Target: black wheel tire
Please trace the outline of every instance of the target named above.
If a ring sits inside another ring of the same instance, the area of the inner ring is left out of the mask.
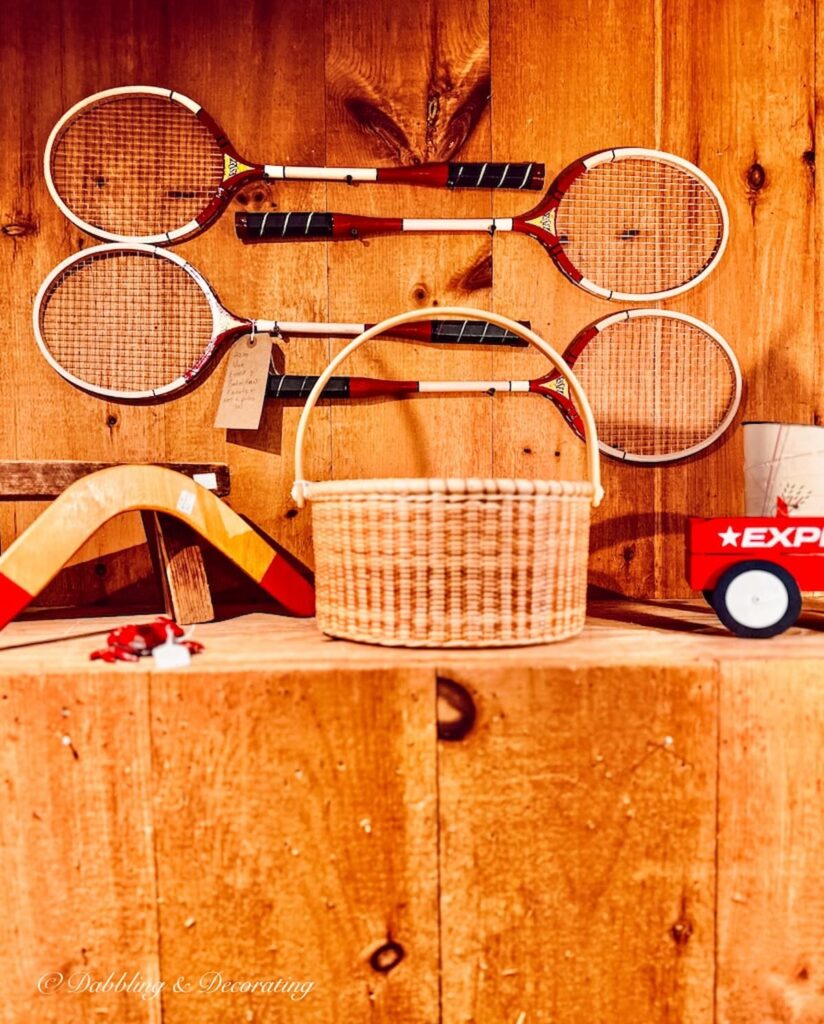
[[[760,560],[747,560],[731,566],[719,579],[713,594],[713,607],[721,622],[732,632],[740,637],[753,638],[768,638],[784,632],[796,622],[801,610],[801,594],[793,576],[784,568],[772,562]],[[777,614],[775,619],[759,625],[748,624],[740,619],[749,607],[756,608],[759,596],[754,591],[750,600],[752,604],[742,602],[742,597],[746,598],[746,586],[749,581],[755,588],[759,581],[754,575],[750,581],[740,579],[747,574],[765,573],[773,578],[773,596],[780,596],[780,591],[774,584],[778,582],[786,595],[786,607],[782,614]]]
[[[714,610],[714,599],[715,591],[710,589],[702,590],[702,595],[707,604],[711,608]]]

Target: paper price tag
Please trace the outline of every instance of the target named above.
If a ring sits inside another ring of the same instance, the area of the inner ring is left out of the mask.
[[[214,427],[237,429],[258,429],[262,414],[272,350],[272,338],[257,335],[240,339],[233,347],[228,357],[224,383]]]

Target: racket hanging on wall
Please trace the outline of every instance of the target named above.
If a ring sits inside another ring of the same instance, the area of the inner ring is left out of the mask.
[[[238,338],[249,334],[288,335],[358,336],[368,325],[357,323],[320,323],[253,320],[236,316],[223,307],[206,279],[177,253],[136,243],[129,245],[103,245],[80,251],[59,264],[43,282],[34,301],[33,322],[37,344],[50,365],[67,381],[97,396],[124,401],[152,401],[170,397],[206,379],[218,360]],[[402,337],[447,344],[479,344],[525,347],[526,343],[513,334],[486,322],[445,320],[402,325],[397,329]]]
[[[680,157],[650,149],[624,148],[601,151],[575,162],[559,174],[539,204],[523,215],[508,218],[432,219],[364,217],[335,213],[236,213],[236,234],[246,243],[287,241],[342,240],[409,232],[518,232],[531,236],[542,244],[558,267],[574,284],[600,297],[623,301],[648,301],[669,298],[697,285],[714,269],[725,250],[729,228],[728,212],[719,190],[702,170]]]
[[[665,463],[696,454],[712,445],[730,426],[741,402],[742,382],[738,361],[728,343],[710,326],[685,314],[653,309],[632,309],[603,318],[580,331],[563,353],[564,360],[573,369],[589,399],[597,426],[600,451],[608,456],[631,463]],[[584,437],[584,425],[570,396],[566,380],[556,372],[534,380],[510,381],[405,381],[333,376],[322,393],[326,398],[349,399],[381,397],[402,398],[412,394],[526,392],[540,395],[552,400],[579,437]],[[275,399],[307,398],[318,377],[271,375],[267,385],[267,396]]]
[[[83,99],[60,118],[49,136],[45,153],[45,176],[50,193],[64,214],[83,230],[100,239],[111,241],[135,240],[162,245],[181,241],[205,230],[223,211],[237,189],[253,181],[292,180],[371,182],[465,189],[541,189],[544,184],[544,164],[532,163],[432,163],[409,167],[363,168],[335,168],[254,164],[242,159],[212,117],[197,103],[176,91],[148,86],[133,86],[106,90]]]

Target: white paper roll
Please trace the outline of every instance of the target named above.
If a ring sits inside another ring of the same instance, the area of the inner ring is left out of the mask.
[[[756,422],[744,424],[745,514],[753,516],[769,516],[780,514],[803,516],[824,516],[824,427],[809,425]]]

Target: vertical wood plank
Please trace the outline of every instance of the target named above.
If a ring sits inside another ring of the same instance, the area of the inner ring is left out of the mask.
[[[794,661],[791,677],[762,662],[745,661],[723,667],[720,710],[718,901],[718,1024],[749,1024],[784,1021],[811,1024],[824,1018],[824,896],[821,885],[821,866],[824,861],[824,803],[822,799],[824,714],[824,686],[819,662]]]
[[[792,4],[771,0],[754,5],[745,0],[664,2],[662,6],[662,146],[699,164],[718,185],[727,202],[731,218],[729,247],[720,265],[701,286],[669,303],[673,307],[706,320],[730,342],[740,361],[746,384],[740,420],[813,422],[817,405],[814,269],[818,261],[814,243],[814,175],[807,154],[814,143],[814,3],[810,0]],[[683,520],[688,515],[742,514],[744,506],[742,432],[735,429],[708,455],[657,471],[656,496],[657,534],[655,593],[662,595],[685,594]]]
[[[444,1024],[474,1020],[525,1021],[535,1024],[614,1020],[708,1022],[712,1019],[714,955],[716,734],[716,673],[710,664],[668,669],[626,669],[618,685],[609,669],[578,667],[506,674],[490,670],[448,674],[473,694],[478,714],[475,729],[461,742],[439,744]]]
[[[103,402],[70,387],[47,366],[34,345],[30,323],[32,297],[48,271],[70,252],[93,243],[65,220],[49,197],[42,176],[43,148],[54,121],[74,102],[102,88],[138,82],[171,86],[195,98],[222,123],[232,141],[250,158],[269,162],[324,163],[325,127],[323,75],[313,72],[323,64],[322,0],[294,0],[233,10],[213,0],[203,4],[182,0],[171,7],[144,0],[128,5],[37,0],[28,5],[3,5],[0,80],[6,95],[20,98],[0,110],[0,130],[10,145],[0,172],[0,243],[8,257],[0,261],[0,310],[8,327],[2,373],[8,377],[0,430],[2,457],[98,459],[104,461],[186,460],[194,453],[231,463],[236,506],[304,560],[310,554],[309,519],[292,520],[288,492],[293,479],[291,441],[296,409],[268,416],[259,434],[227,434],[212,427],[223,373],[220,368],[198,391],[164,406],[132,407]],[[231,210],[206,235],[179,249],[206,276],[226,304],[243,316],[326,320],[324,247],[244,248],[234,237]],[[132,516],[105,529],[77,555],[76,563],[103,561],[111,552],[142,543],[139,519]],[[39,506],[21,503],[0,518],[1,540],[5,545],[36,516]],[[297,206],[322,207],[324,186],[282,185]],[[84,591],[77,578],[58,582],[49,592],[54,603],[69,603]],[[323,346],[319,341],[297,342],[288,371],[308,370],[302,346]],[[90,575],[89,594],[109,593],[117,583]],[[309,467],[321,476],[329,460],[328,439]],[[148,576],[151,563],[145,553],[133,563],[136,576]],[[263,201],[282,201],[282,195],[262,192]],[[95,60],[88,60],[92,38]]]
[[[634,3],[624,0],[595,7],[564,0],[548,5],[495,0],[492,10],[493,142],[496,159],[534,159],[546,162],[548,183],[570,162],[592,151],[620,145],[652,146],[655,140],[653,0]],[[560,352],[585,325],[621,309],[621,305],[590,296],[567,281],[538,243],[527,238],[502,235],[495,239],[495,309],[533,322],[533,326]],[[602,460],[606,500],[594,517],[590,567],[590,582],[621,593],[652,596],[654,527],[651,516],[654,505],[653,478],[648,469]],[[585,474],[583,445],[568,429],[550,403],[531,396],[503,396],[494,406],[495,475],[579,479]],[[546,360],[535,353],[496,353],[495,377],[531,378],[546,373]],[[495,194],[495,215],[507,216],[530,209],[527,196]]]
[[[195,984],[206,972],[219,971],[228,980],[289,978],[316,983],[298,1008],[284,996],[240,993],[164,995],[164,1024],[191,1021],[194,1012],[201,1024],[236,1019],[329,1021],[430,1023],[437,1018],[437,866],[433,680],[431,670],[327,672],[210,675],[207,686],[156,676],[152,688],[162,968],[165,976],[184,975]],[[370,967],[372,954],[390,939],[403,947],[404,958],[387,974]]]
[[[450,159],[485,160],[490,156],[487,99],[489,84],[488,0],[430,0],[406,6],[383,0],[359,4],[328,0],[326,8],[329,163],[368,166]],[[333,462],[337,477],[488,475],[491,468],[491,407],[486,396],[429,396],[403,401],[340,406],[333,409]],[[329,245],[329,295],[332,320],[376,321],[411,307],[453,304],[487,307],[491,297],[490,239],[482,235],[409,236]],[[352,357],[346,373],[415,379],[488,379],[492,364],[488,349],[425,346],[380,339]],[[394,186],[356,189],[329,185],[329,209],[378,216],[461,217],[492,215],[490,194]]]
[[[3,812],[0,816],[0,866],[6,892],[0,923],[0,953],[6,984],[0,1017],[5,1024],[36,1020],[40,1024],[98,1024],[103,1018],[135,1024],[160,1024],[160,1003],[128,992],[88,992],[88,978],[101,981],[125,971],[156,983],[159,974],[151,796],[151,764],[147,676],[103,670],[89,678],[23,675],[0,682],[0,782],[3,794]],[[58,971],[63,980],[53,991],[38,992],[38,979]],[[88,639],[89,650],[106,639],[99,634]]]

